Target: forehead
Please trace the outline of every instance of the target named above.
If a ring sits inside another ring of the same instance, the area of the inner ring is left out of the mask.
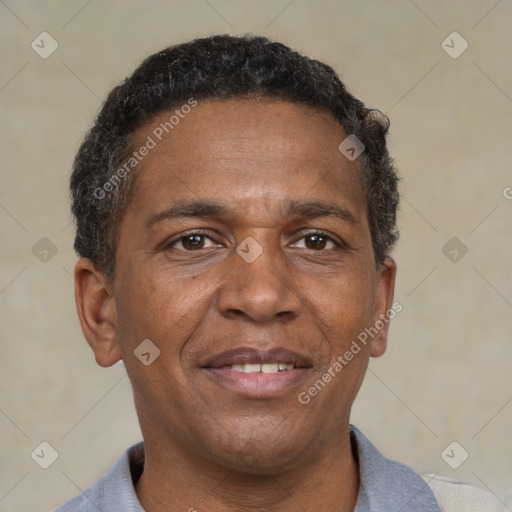
[[[351,163],[339,150],[338,146],[346,137],[342,127],[329,113],[289,102],[268,100],[236,100],[200,101],[192,108],[176,108],[159,114],[152,122],[138,130],[134,139],[134,149],[147,145],[153,146],[142,159],[136,171],[138,175],[132,205],[150,202],[155,208],[168,207],[173,200],[209,198],[222,196],[223,201],[243,208],[246,214],[259,206],[254,201],[271,201],[275,204],[299,200],[308,197],[343,198],[345,203],[360,205],[365,203],[357,160]]]

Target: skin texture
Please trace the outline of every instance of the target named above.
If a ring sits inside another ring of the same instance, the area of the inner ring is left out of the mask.
[[[357,335],[380,319],[392,305],[396,266],[391,258],[376,266],[369,231],[366,203],[357,162],[349,162],[337,148],[347,135],[330,114],[286,102],[266,100],[201,101],[143,160],[134,193],[119,226],[114,282],[110,283],[87,259],[79,259],[75,271],[77,308],[83,330],[99,365],[107,367],[123,359],[133,386],[135,402],[146,446],[146,466],[136,488],[141,503],[148,512],[183,510],[247,511],[304,510],[352,511],[355,505],[359,484],[358,469],[349,442],[349,414],[371,356],[379,357],[386,349],[388,323],[306,406],[298,401],[298,394],[309,389],[346,352]],[[296,382],[276,392],[250,396],[212,377],[203,366],[215,355],[240,347],[260,350],[280,347],[299,353],[309,364]],[[184,201],[222,202],[227,210],[220,213],[154,220],[156,215]],[[312,216],[299,209],[289,213],[290,203],[328,203],[348,212],[344,219],[332,215]],[[144,339],[150,339],[162,351],[150,366],[142,365],[133,352]],[[261,255],[249,264],[235,250],[250,235],[262,249]],[[135,147],[141,146],[155,127],[170,117],[166,112],[136,134]],[[197,229],[204,230],[205,237],[179,239]],[[313,237],[319,231],[334,240]]]

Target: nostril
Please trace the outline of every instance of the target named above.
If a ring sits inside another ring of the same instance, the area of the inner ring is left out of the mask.
[[[230,313],[236,316],[246,316],[246,315],[242,310],[238,309],[230,309],[229,312]]]

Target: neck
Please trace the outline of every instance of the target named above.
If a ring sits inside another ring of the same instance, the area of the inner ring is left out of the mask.
[[[315,449],[315,456],[304,456],[278,471],[274,469],[253,473],[243,472],[194,457],[186,456],[176,447],[155,442],[154,438],[146,438],[145,443],[145,470],[136,485],[136,492],[143,508],[148,512],[194,511],[201,512],[211,510],[218,512],[261,511],[272,512],[276,511],[301,512],[305,510],[326,510],[340,512],[353,512],[359,488],[359,476],[358,465],[353,455],[347,425],[334,444],[319,451]]]

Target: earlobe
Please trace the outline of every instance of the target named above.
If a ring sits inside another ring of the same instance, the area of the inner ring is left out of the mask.
[[[393,303],[395,282],[397,267],[395,261],[388,256],[379,267],[376,289],[376,296],[374,320],[374,326],[377,331],[373,339],[370,353],[372,357],[380,357],[385,353],[387,346],[387,340],[390,322],[392,317],[389,312],[392,312],[394,317]]]
[[[114,364],[122,358],[117,339],[117,323],[113,287],[104,274],[96,269],[91,260],[87,258],[80,258],[76,265],[74,273],[75,283],[75,301],[82,330],[86,339],[94,353],[96,361],[101,367],[108,367]]]

